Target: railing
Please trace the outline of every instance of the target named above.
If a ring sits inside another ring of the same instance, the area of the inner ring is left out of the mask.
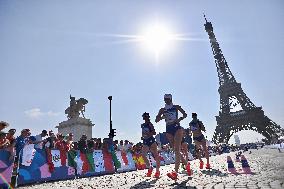
[[[102,150],[95,150],[89,153],[83,153],[76,151],[63,152],[58,150],[48,150],[36,149],[25,147],[21,154],[16,180],[17,186],[35,183],[40,183],[49,181],[73,179],[76,177],[86,177],[124,172],[140,169],[145,169],[146,166],[141,154],[135,154],[118,151],[110,153],[110,152]],[[13,168],[14,164],[14,160],[9,160],[10,154],[8,151],[0,150],[0,188],[7,188],[10,186]],[[174,163],[174,154],[172,153],[161,152],[160,155],[161,165]],[[149,153],[148,155],[149,162],[154,166],[157,164],[154,159]]]

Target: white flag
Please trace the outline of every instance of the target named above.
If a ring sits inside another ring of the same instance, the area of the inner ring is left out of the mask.
[[[25,145],[23,149],[22,160],[22,165],[26,166],[30,166],[34,157],[36,150],[34,148],[34,144],[27,144],[29,145]]]
[[[52,161],[54,165],[54,167],[61,167],[62,166],[60,156],[60,151],[58,150],[51,150],[52,157]]]

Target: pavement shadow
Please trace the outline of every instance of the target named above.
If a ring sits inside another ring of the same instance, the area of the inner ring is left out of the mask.
[[[192,186],[186,186],[187,183],[191,180],[192,180],[192,177],[188,177],[187,180],[183,181],[179,183],[178,181],[173,183],[174,184],[170,184],[170,186],[175,186],[172,188],[178,189],[179,188],[183,188],[196,189],[196,187]]]
[[[211,169],[209,170],[202,170],[201,172],[204,174],[212,176],[215,175],[221,177],[226,177],[229,175],[226,173],[224,173],[219,170],[215,169]]]
[[[136,184],[135,185],[130,187],[130,189],[143,188],[150,188],[155,187],[155,183],[156,183],[158,179],[154,179],[154,180],[150,178],[148,179]]]

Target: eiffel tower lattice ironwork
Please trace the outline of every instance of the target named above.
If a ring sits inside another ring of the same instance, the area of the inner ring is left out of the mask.
[[[206,23],[204,24],[206,32],[208,33],[217,69],[219,81],[219,87],[218,91],[220,95],[220,109],[219,114],[216,118],[217,124],[213,137],[213,143],[227,143],[232,135],[237,132],[243,130],[252,130],[257,132],[261,134],[266,137],[269,142],[278,138],[284,133],[283,129],[278,125],[266,116],[264,114],[262,107],[256,107],[247,96],[243,90],[242,91],[241,83],[236,82],[236,80],[231,71],[227,63],[214,34],[213,29],[211,22],[208,22],[204,14],[204,16]],[[235,111],[236,112],[231,111],[235,106],[239,106],[239,110]]]

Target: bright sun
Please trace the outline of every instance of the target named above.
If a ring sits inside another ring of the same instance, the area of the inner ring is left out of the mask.
[[[145,47],[156,54],[158,54],[166,50],[170,45],[171,40],[172,42],[173,36],[169,29],[162,25],[156,25],[153,25],[152,26],[147,28],[144,33],[140,36],[140,39]]]
[[[121,39],[113,42],[113,43],[117,44],[122,43],[120,44],[129,43],[137,43],[141,44],[143,49],[146,50],[155,55],[156,62],[159,63],[162,53],[164,57],[166,51],[172,50],[175,45],[176,40],[177,41],[184,41],[201,40],[197,38],[192,38],[189,34],[185,33],[178,34],[176,33],[167,26],[161,22],[156,22],[146,26],[139,34],[130,35],[128,34],[104,34],[104,36],[114,37],[118,39],[118,38]]]

